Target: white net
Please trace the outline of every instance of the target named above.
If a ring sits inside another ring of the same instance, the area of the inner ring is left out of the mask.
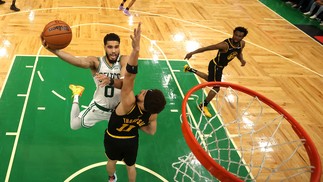
[[[276,111],[258,98],[228,87],[223,87],[216,97],[208,108],[213,116],[208,118],[198,110],[198,105],[204,100],[205,94],[209,92],[211,88],[205,87],[191,94],[186,105],[186,117],[192,132],[200,145],[204,150],[214,161],[222,166],[227,171],[244,181],[310,181],[311,172],[313,167],[310,164],[308,155],[304,146],[305,139],[300,139],[284,115]],[[176,171],[174,178],[175,181],[214,181],[216,180],[198,161],[192,153],[188,153],[178,158],[178,162],[173,163],[173,167]]]

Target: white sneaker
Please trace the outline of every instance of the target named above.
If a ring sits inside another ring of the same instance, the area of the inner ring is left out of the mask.
[[[302,13],[305,15],[310,15],[311,14],[310,10],[309,12]]]
[[[109,182],[117,182],[117,176],[115,172],[114,175],[109,177]]]
[[[315,13],[314,15],[311,16],[310,19],[315,19],[317,17]]]

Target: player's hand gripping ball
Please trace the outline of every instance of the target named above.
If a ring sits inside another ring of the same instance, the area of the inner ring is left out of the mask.
[[[59,20],[55,20],[50,22],[44,27],[41,37],[42,35],[42,39],[45,40],[45,45],[49,48],[54,50],[58,49],[62,49],[68,46],[70,43],[72,39],[72,33],[71,29],[69,25],[63,21]]]

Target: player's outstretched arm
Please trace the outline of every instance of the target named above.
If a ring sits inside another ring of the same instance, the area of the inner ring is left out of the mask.
[[[242,44],[241,51],[237,56],[237,57],[241,63],[241,66],[245,66],[246,65],[246,61],[244,59],[243,54],[243,50],[245,46],[245,42],[243,41],[241,41]]]
[[[43,38],[42,35],[41,37],[40,35],[42,44],[46,49],[54,54],[64,61],[75,66],[83,68],[90,68],[93,70],[95,70],[96,66],[97,63],[98,65],[98,61],[96,57],[77,57],[70,54],[64,51],[57,49],[58,50],[51,49],[47,46],[46,42]]]
[[[133,91],[134,87],[134,83],[137,72],[138,64],[138,60],[140,48],[141,28],[141,23],[139,23],[137,28],[134,29],[133,35],[130,36],[132,41],[132,51],[130,55],[126,66],[126,70],[121,91],[121,101],[120,106],[123,110],[118,112],[118,107],[116,111],[120,114],[128,111],[135,103],[135,96]]]
[[[201,53],[207,51],[213,50],[224,49],[226,48],[226,44],[225,46],[224,42],[220,42],[222,43],[215,44],[208,46],[197,49],[194,51],[190,52],[187,54],[186,55],[184,59],[188,59],[189,60],[194,54]]]

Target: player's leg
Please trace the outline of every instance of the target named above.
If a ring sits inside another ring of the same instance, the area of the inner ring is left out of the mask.
[[[208,81],[211,82],[209,81],[214,81],[221,82],[223,70],[223,68],[217,67],[214,63],[213,65],[211,64],[212,67],[209,68],[209,76]],[[213,90],[210,91],[207,96],[205,100],[205,101],[204,105],[207,106],[210,101],[211,103],[211,101],[216,95],[219,92],[220,88],[221,87],[213,87]]]
[[[131,0],[126,9],[128,9],[129,10],[135,2],[137,0]]]
[[[118,160],[122,160],[123,156],[122,157],[122,152],[120,152],[120,149],[118,145],[123,142],[119,142],[119,140],[113,138],[108,135],[107,131],[106,129],[104,136],[104,141],[105,153],[108,159],[106,167],[106,170],[108,174],[109,178],[109,182],[113,182],[117,181],[116,168],[116,164]]]
[[[80,128],[81,126],[81,118],[78,117],[80,113],[79,102],[79,96],[80,98],[84,90],[84,87],[76,85],[71,84],[69,87],[72,91],[73,95],[73,102],[70,115],[70,125],[71,129],[76,130]]]
[[[203,79],[207,81],[208,79],[208,75],[205,73],[199,71],[193,68],[188,65],[185,65],[184,68],[184,72],[190,72],[194,73]]]
[[[126,7],[123,11],[125,15],[126,14],[128,16],[130,16],[131,15],[129,11],[129,10],[135,2],[137,0],[130,0],[132,1],[128,4],[127,9]]]
[[[136,180],[136,170],[135,165],[129,166],[127,164],[126,168],[127,167],[128,178],[129,182],[135,182]]]
[[[126,1],[127,0],[122,0],[122,1],[119,7],[119,10],[124,10],[124,4]]]
[[[208,117],[212,117],[212,115],[209,111],[207,105],[208,107],[208,105],[216,95],[217,93],[220,89],[219,87],[212,87],[214,88],[210,91],[209,92],[207,96],[204,100],[199,106],[199,109]],[[217,67],[212,60],[209,64],[208,69],[209,74],[208,76],[208,80],[209,82],[214,81],[221,81],[222,77],[222,72],[223,68]]]
[[[134,138],[126,141],[125,142],[123,148],[124,153],[125,151],[124,161],[127,167],[128,177],[129,181],[134,182],[136,179],[136,170],[135,166],[137,155],[138,150],[139,140],[138,138]]]
[[[108,163],[107,161],[106,169],[108,173],[109,177],[109,182],[113,182],[117,181],[116,168],[116,166],[117,160],[112,160],[108,158]]]

